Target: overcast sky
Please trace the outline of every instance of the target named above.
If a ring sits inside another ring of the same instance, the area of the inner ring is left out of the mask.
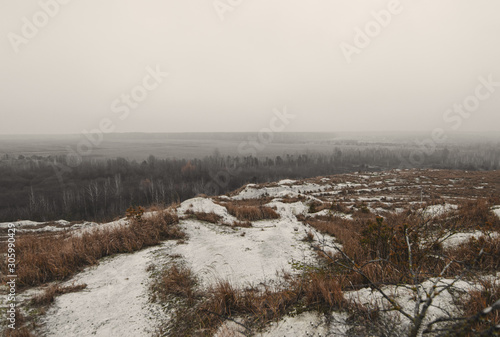
[[[500,85],[484,85],[487,80],[500,82],[500,0],[401,0],[399,5],[390,1],[364,0],[74,0],[62,5],[55,1],[0,0],[0,134],[33,133],[77,133],[98,128],[104,119],[104,126],[117,132],[257,131],[270,125],[274,109],[287,108],[287,112],[295,116],[286,127],[286,131],[432,130],[436,128],[461,131],[500,131]],[[454,110],[454,104],[466,104],[471,112]],[[379,13],[378,24],[373,12]]]

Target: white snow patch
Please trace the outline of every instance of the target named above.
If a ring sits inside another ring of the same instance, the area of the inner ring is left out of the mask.
[[[159,247],[153,247],[131,254],[124,254],[101,261],[99,266],[87,269],[74,277],[66,283],[87,284],[87,288],[80,292],[64,294],[56,298],[55,302],[42,319],[43,328],[46,332],[45,336],[100,336],[105,337],[114,336],[127,337],[146,336],[151,335],[154,329],[155,321],[151,316],[151,306],[148,302],[148,274],[146,269],[152,258],[151,253]]]
[[[306,215],[312,217],[321,216],[329,216],[331,213],[332,212],[328,209],[324,209],[315,213],[310,213]]]
[[[496,205],[492,207],[492,211],[500,218],[500,205]]]
[[[46,222],[37,222],[29,220],[20,220],[22,221],[8,222],[0,223],[0,228],[8,228],[9,224],[14,224],[16,228],[20,227],[29,226],[36,226],[44,223]]]
[[[334,313],[331,325],[326,321],[326,317],[317,313],[306,312],[295,316],[287,316],[277,323],[274,322],[261,333],[256,335],[262,337],[272,337],[295,336],[319,336],[342,335],[347,332],[348,327],[346,323],[347,315]]]
[[[292,184],[297,182],[296,180],[286,179],[279,181],[278,184],[279,185]]]
[[[455,314],[459,314],[458,310],[454,304],[453,291],[444,290],[441,294],[434,298],[433,302],[427,313],[424,322],[430,322],[440,317],[447,316],[447,313]],[[368,288],[364,288],[357,291],[347,292],[344,293],[346,299],[355,301],[369,307],[389,308],[389,302],[385,300],[380,292]],[[405,287],[387,286],[381,288],[385,293],[394,298],[406,313],[413,315],[416,303],[415,300],[415,293],[411,290]],[[447,279],[442,279],[438,281],[431,279],[418,286],[425,289],[428,293],[432,293],[434,282],[436,282],[437,291],[441,290],[446,286],[453,282],[453,280]],[[476,289],[473,284],[463,281],[456,281],[451,289],[457,290],[462,293],[471,289]],[[405,325],[409,324],[408,320],[400,313],[396,311],[391,312],[386,315],[393,315]]]
[[[228,280],[239,287],[264,283],[271,283],[279,278],[277,274],[282,271],[293,272],[290,262],[294,260],[313,264],[317,262],[315,254],[308,243],[302,242],[307,230],[311,230],[316,238],[316,231],[296,220],[295,215],[307,213],[308,207],[301,202],[291,203],[285,203],[274,201],[266,205],[270,207],[276,206],[281,218],[274,220],[265,220],[254,222],[252,228],[239,228],[235,229],[194,220],[187,220],[180,222],[189,237],[185,244],[173,247],[174,253],[183,255],[186,260],[195,273],[201,277],[203,286],[207,286],[221,279]]]
[[[316,192],[324,191],[332,186],[329,185],[320,185],[312,183],[308,183],[301,185],[281,185],[277,187],[265,187],[257,189],[253,187],[248,185],[237,195],[232,198],[236,200],[249,199],[253,199],[260,198],[264,196],[269,196],[274,198],[285,197],[294,197],[298,196],[303,193]]]
[[[457,205],[449,204],[440,205],[442,204],[438,204],[436,205],[431,205],[424,208],[423,211],[424,215],[431,216],[437,216],[442,215],[450,211],[450,210],[454,210],[458,208],[459,207]]]
[[[477,239],[482,236],[485,236],[485,233],[481,231],[477,230],[473,232],[468,232],[456,233],[450,236],[444,241],[443,242],[443,248],[449,248],[457,246],[462,243],[466,242],[470,239],[473,238]],[[499,233],[495,232],[488,235],[490,235],[494,238],[498,237]]]
[[[257,285],[261,282],[267,283],[277,279],[277,272],[284,271],[292,272],[289,262],[293,259],[310,263],[315,263],[314,255],[307,244],[300,241],[304,236],[304,230],[297,230],[293,228],[305,227],[301,224],[282,220],[259,221],[259,227],[243,228],[236,230],[228,230],[219,226],[192,220],[181,222],[190,238],[185,244],[174,247],[173,252],[177,254],[182,254],[195,273],[201,277],[203,286],[207,286],[214,283],[218,280],[227,280],[238,287]]]
[[[179,217],[183,217],[188,209],[194,212],[214,213],[222,217],[224,222],[232,224],[237,220],[234,216],[230,215],[225,207],[214,203],[212,199],[199,197],[190,199],[183,202],[177,209],[177,213]]]

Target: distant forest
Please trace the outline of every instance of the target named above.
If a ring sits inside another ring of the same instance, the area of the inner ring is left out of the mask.
[[[151,156],[142,162],[123,158],[109,159],[87,158],[75,165],[69,165],[67,156],[42,156],[4,155],[0,160],[0,222],[13,221],[23,219],[42,221],[65,219],[70,221],[81,220],[107,221],[122,215],[130,205],[168,204],[185,200],[200,194],[222,194],[240,187],[246,183],[256,183],[274,181],[286,178],[292,179],[359,171],[377,171],[395,168],[407,168],[412,149],[396,145],[391,147],[374,146],[335,148],[329,153],[286,154],[281,156],[258,158],[250,156],[223,156],[217,152],[201,159],[184,160],[162,159]],[[500,150],[496,144],[475,144],[440,148],[425,156],[425,161],[414,166],[421,168],[435,168],[469,170],[499,170]]]

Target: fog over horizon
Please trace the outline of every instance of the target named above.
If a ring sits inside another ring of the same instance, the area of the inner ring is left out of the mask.
[[[437,128],[447,133],[500,132],[500,47],[498,43],[500,2],[492,0],[420,1],[370,1],[226,0],[186,1],[138,0],[42,0],[38,1],[5,1],[0,4],[0,135],[33,134],[79,134],[86,130],[104,129],[117,133],[135,132],[152,133],[175,132],[257,132],[264,128],[275,128],[281,132],[340,132],[417,131],[431,134]]]

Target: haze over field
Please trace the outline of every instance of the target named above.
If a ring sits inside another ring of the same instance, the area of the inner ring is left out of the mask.
[[[418,130],[430,133],[435,128],[463,131],[499,131],[500,81],[500,48],[498,42],[500,2],[493,0],[466,1],[319,1],[277,0],[229,1],[93,0],[80,1],[45,0],[41,1],[5,1],[0,4],[0,134],[75,133],[98,128],[103,118],[110,118],[115,132],[224,132],[257,131],[268,126],[274,110],[285,106],[297,117],[286,127],[286,131],[328,131]],[[469,106],[471,111],[453,108],[455,104]],[[146,91],[135,91],[134,87],[145,85]],[[478,105],[472,98],[479,93]],[[133,96],[131,102],[124,95]]]
[[[390,337],[489,336],[500,331],[500,44],[499,0],[176,0],[62,0],[0,1],[0,283],[0,337],[83,336],[109,337],[188,336],[224,337],[237,336],[379,336]]]

